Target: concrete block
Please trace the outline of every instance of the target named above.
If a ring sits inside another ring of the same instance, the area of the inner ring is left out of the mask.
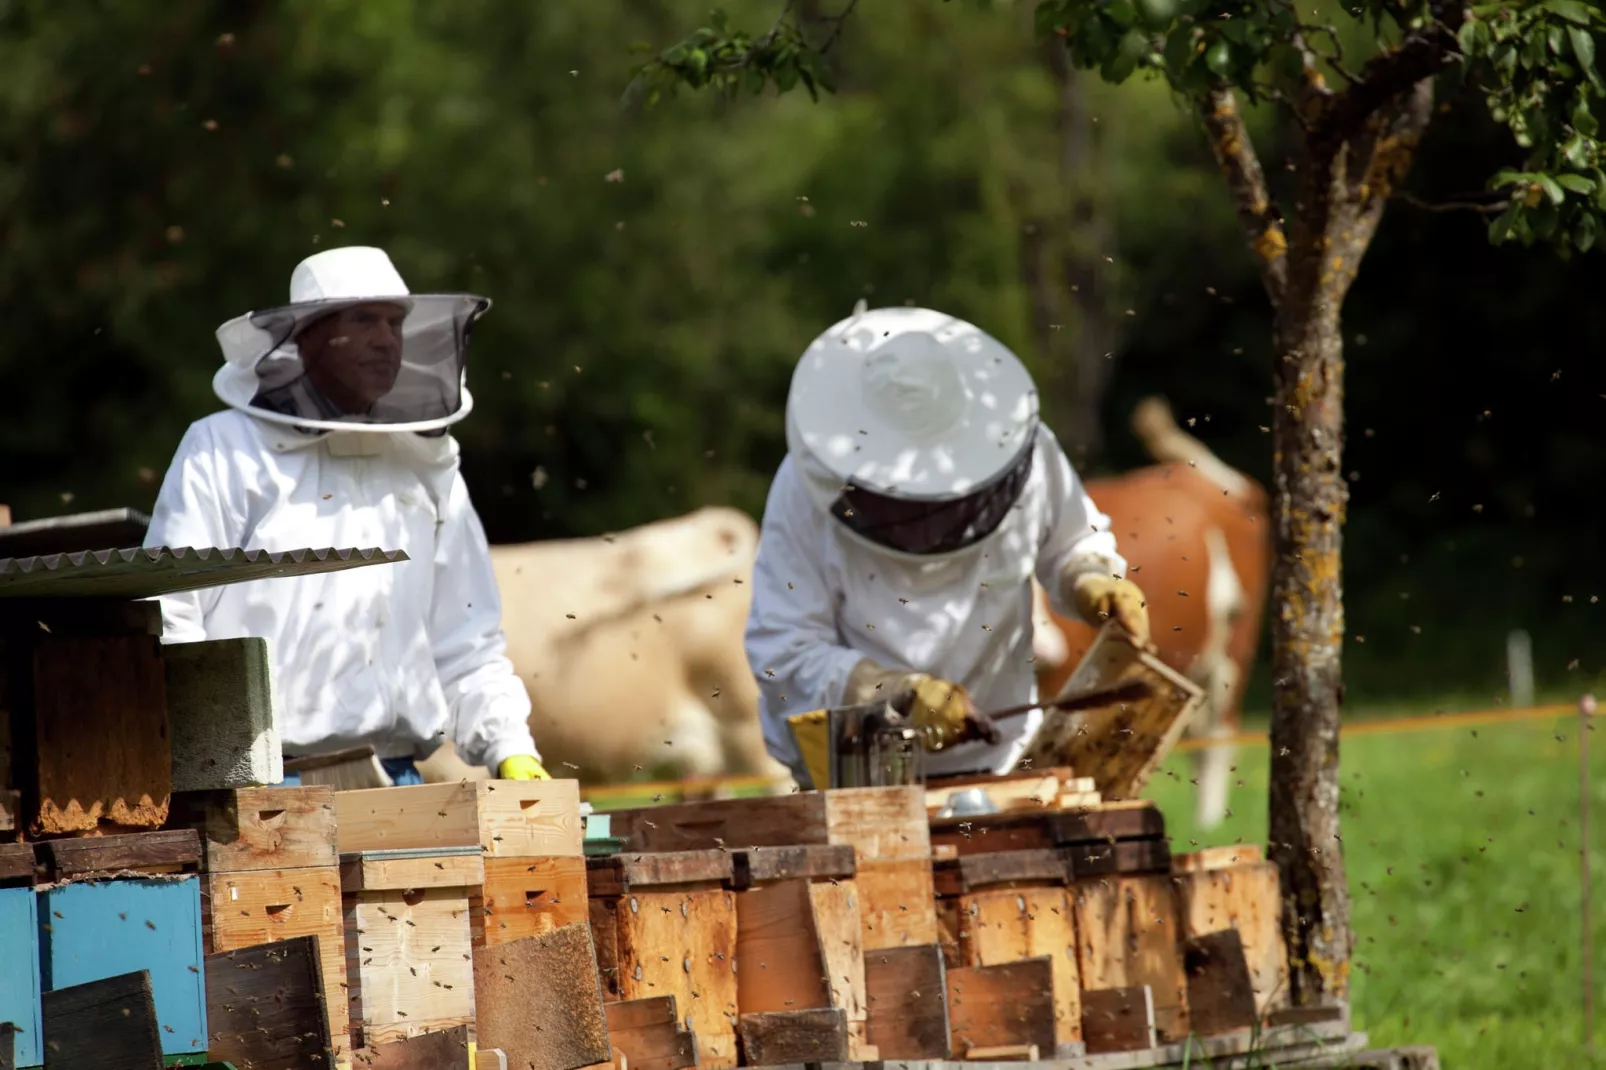
[[[184,791],[271,785],[283,780],[283,760],[273,701],[271,671],[266,639],[250,637],[164,645],[173,764],[173,790]]]

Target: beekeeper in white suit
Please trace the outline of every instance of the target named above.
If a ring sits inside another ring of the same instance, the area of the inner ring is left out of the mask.
[[[213,379],[214,392],[229,408],[191,424],[165,477],[145,541],[150,546],[266,549],[375,547],[405,550],[409,560],[311,576],[255,581],[162,597],[165,642],[263,635],[269,641],[283,748],[292,758],[371,743],[395,783],[420,783],[415,763],[449,738],[464,759],[510,779],[547,779],[527,725],[531,701],[507,658],[487,541],[459,470],[458,445],[446,429],[472,410],[464,363],[471,327],[491,304],[482,296],[411,293],[384,251],[350,246],[314,254],[293,269],[289,304],[233,318],[216,331],[226,360]]]
[[[1129,579],[1108,520],[1090,499],[1050,430],[1039,421],[1037,392],[1026,368],[1007,347],[969,323],[935,311],[900,307],[865,311],[862,303],[853,316],[831,327],[808,348],[794,372],[786,411],[787,455],[773,480],[761,526],[745,646],[758,683],[767,748],[805,786],[826,786],[828,757],[822,709],[891,698],[903,703],[926,739],[928,774],[1005,773],[1015,764],[1042,719],[1041,711],[994,725],[977,712],[1035,701],[1030,578],[1037,576],[1057,609],[1097,624],[1113,617],[1142,644],[1149,640],[1144,596]]]

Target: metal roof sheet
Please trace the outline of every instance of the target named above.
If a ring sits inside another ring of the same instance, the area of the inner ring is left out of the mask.
[[[274,552],[236,548],[151,547],[66,553],[20,558],[0,558],[0,599],[89,597],[137,599],[260,579],[303,576],[408,560],[404,550],[311,548]]]

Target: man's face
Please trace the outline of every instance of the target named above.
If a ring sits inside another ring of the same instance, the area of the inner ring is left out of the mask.
[[[331,400],[350,412],[363,412],[393,389],[401,366],[402,326],[408,311],[398,304],[372,303],[345,308],[306,328],[297,341],[308,376]]]

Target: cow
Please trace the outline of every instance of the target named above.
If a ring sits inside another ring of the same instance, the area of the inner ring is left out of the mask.
[[[1202,686],[1206,698],[1187,729],[1188,736],[1219,741],[1201,750],[1196,760],[1197,798],[1196,822],[1204,829],[1217,827],[1226,814],[1234,747],[1227,741],[1239,730],[1243,690],[1256,649],[1269,586],[1271,555],[1267,492],[1261,485],[1222,462],[1201,442],[1178,427],[1166,402],[1148,397],[1134,409],[1132,427],[1157,464],[1085,484],[1092,499],[1110,517],[1133,580],[1142,587],[1148,600],[1152,637],[1162,661]],[[1053,613],[1041,588],[1035,594],[1038,619],[1050,618],[1053,627],[1034,632],[1040,694],[1058,695],[1096,634],[1087,624]]]
[[[531,730],[551,774],[594,783],[658,777],[667,779],[752,774],[790,785],[790,775],[765,750],[759,723],[757,686],[746,660],[743,639],[759,527],[747,514],[732,508],[711,507],[600,538],[550,540],[493,546],[490,553],[501,598],[508,655],[532,699]],[[486,775],[471,770],[445,746],[420,765],[430,781]]]

